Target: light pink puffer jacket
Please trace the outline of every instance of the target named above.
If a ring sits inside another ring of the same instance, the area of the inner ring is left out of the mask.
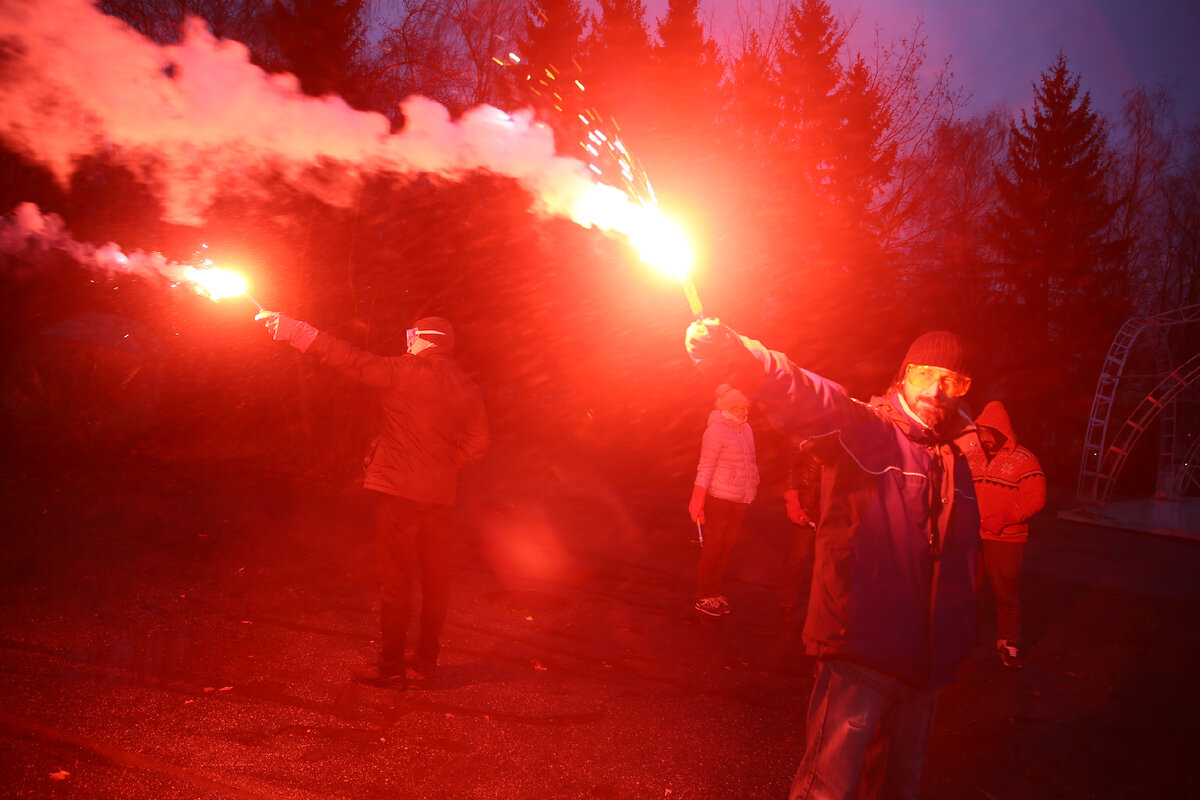
[[[741,423],[727,418],[718,410],[713,410],[709,416],[708,425],[703,435],[695,485],[706,487],[709,495],[726,500],[748,504],[755,498],[759,480],[753,434],[749,423]]]

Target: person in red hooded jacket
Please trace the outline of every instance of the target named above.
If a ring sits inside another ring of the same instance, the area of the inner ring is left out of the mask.
[[[1024,545],[1028,537],[1028,519],[1044,507],[1046,499],[1046,479],[1040,463],[1031,451],[1018,444],[1008,412],[1000,401],[992,401],[985,406],[975,421],[981,447],[969,451],[969,460],[974,480],[981,520],[981,567],[994,595],[997,613],[997,647],[1004,666],[1020,667],[1021,605],[1019,591],[1019,581]]]

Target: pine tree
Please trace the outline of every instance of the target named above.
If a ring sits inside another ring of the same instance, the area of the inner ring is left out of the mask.
[[[642,0],[599,0],[599,14],[593,18],[592,30],[584,42],[584,80],[591,105],[604,120],[616,120],[619,136],[637,152],[638,137],[644,134],[651,106],[658,101],[652,90],[651,45],[645,20],[646,8]]]
[[[660,42],[652,51],[656,101],[648,110],[647,127],[640,137],[639,155],[660,197],[671,205],[692,204],[699,198],[710,197],[716,190],[715,162],[718,149],[716,131],[723,103],[723,66],[718,45],[706,36],[698,15],[698,0],[669,0],[667,14],[656,26]]]
[[[996,172],[998,206],[989,221],[991,240],[996,252],[1006,313],[996,318],[996,328],[1004,331],[993,358],[1005,363],[1015,407],[1037,421],[1035,433],[1050,457],[1075,458],[1068,440],[1082,429],[1092,386],[1111,337],[1128,313],[1123,257],[1128,245],[1110,232],[1117,206],[1109,195],[1111,165],[1105,123],[1092,108],[1089,92],[1080,93],[1080,78],[1072,73],[1062,53],[1034,87],[1033,115],[1022,111],[1020,124],[1010,123],[1007,159]],[[1062,392],[1054,408],[1043,407],[1046,394]]]
[[[517,55],[521,61],[509,71],[514,80],[512,88],[517,104],[532,107],[538,111],[541,118],[555,130],[561,152],[570,152],[570,147],[578,137],[571,133],[577,125],[580,106],[585,104],[579,82],[583,77],[580,67],[581,38],[585,27],[586,17],[578,0],[535,0],[526,9],[524,27],[518,36]]]
[[[730,204],[730,212],[741,218],[768,209],[766,199],[770,194],[770,185],[779,164],[774,148],[779,122],[780,94],[778,77],[773,60],[757,31],[752,29],[746,33],[740,50],[732,60],[725,91],[726,100],[715,135],[722,155],[719,165],[724,171],[724,183],[737,201]]]
[[[779,91],[773,59],[757,30],[745,30],[740,47],[731,57],[729,76],[723,88],[727,99],[712,137],[718,153],[715,166],[717,187],[704,196],[709,218],[712,263],[720,267],[703,276],[704,294],[724,295],[721,314],[736,314],[742,309],[755,313],[765,326],[781,323],[791,327],[790,304],[776,300],[792,291],[793,281],[777,281],[768,277],[779,272],[774,266],[792,259],[782,255],[775,231],[787,230],[792,223],[778,194],[780,160],[776,158],[775,138],[779,123]],[[735,271],[723,265],[738,265]]]
[[[1088,319],[1106,326],[1112,322],[1108,307],[1124,293],[1117,259],[1127,250],[1127,243],[1112,237],[1110,227],[1118,206],[1109,195],[1110,162],[1107,127],[1092,108],[1090,93],[1080,93],[1080,78],[1071,73],[1066,57],[1061,53],[1034,88],[1035,98],[1032,116],[1023,110],[1020,124],[1011,122],[1007,158],[996,174],[999,204],[991,219],[992,239],[1004,274],[1012,292],[1013,310],[1021,315],[1021,327],[1032,334],[1031,346],[1039,349],[1049,342],[1060,347],[1075,343],[1071,331]]]
[[[890,277],[883,260],[874,201],[881,185],[890,177],[895,148],[880,144],[890,119],[875,90],[873,77],[862,56],[847,62],[845,47],[847,32],[825,0],[804,0],[789,7],[777,58],[781,103],[781,123],[776,136],[774,157],[779,165],[777,195],[785,203],[775,240],[785,247],[794,274],[790,279],[803,284],[802,296],[826,314],[838,315],[889,292],[882,280]],[[827,321],[843,339],[853,333],[871,336],[865,322],[886,324],[888,315],[882,311],[869,320],[830,317]]]
[[[829,193],[832,200],[842,209],[845,223],[877,238],[878,231],[872,229],[871,207],[879,187],[890,179],[896,156],[895,144],[881,145],[881,139],[890,122],[890,117],[881,104],[865,61],[860,55],[845,73],[840,92],[843,110],[843,125],[834,156],[834,170]]]
[[[914,308],[939,308],[940,325],[974,341],[977,330],[985,332],[996,324],[988,321],[996,302],[997,276],[986,241],[987,216],[995,206],[997,189],[993,174],[1006,149],[1009,115],[997,108],[987,114],[939,125],[929,138],[927,151],[917,155],[925,163],[911,170],[914,177],[907,191],[904,237],[897,247],[903,254],[905,289],[904,301]],[[953,303],[941,302],[952,297]]]
[[[579,0],[532,0],[526,11],[526,24],[523,32],[518,39],[520,55],[525,63],[573,78],[577,76],[581,40],[586,20]]]
[[[758,32],[752,29],[747,32],[740,50],[732,62],[728,79],[721,135],[727,150],[731,148],[761,157],[766,154],[766,144],[770,141],[779,122],[780,90],[777,70]]]
[[[705,36],[703,27],[698,18],[698,0],[669,0],[667,14],[657,25],[660,43],[653,51],[661,102],[656,111],[659,142],[673,149],[696,150],[689,146],[696,138],[711,139],[713,128],[723,103],[722,80],[724,69],[717,44]]]
[[[779,143],[789,150],[794,164],[793,174],[801,187],[814,195],[818,194],[833,163],[837,137],[842,125],[842,111],[839,90],[844,70],[839,58],[847,35],[834,18],[826,0],[802,0],[799,6],[791,5],[788,10],[785,35],[777,57],[784,126]]]
[[[364,0],[292,0],[287,3],[275,0],[266,16],[266,26],[274,41],[275,56],[267,66],[271,69],[282,69],[297,75],[305,93],[314,95],[339,94],[356,105],[362,92],[357,79],[365,45]]]

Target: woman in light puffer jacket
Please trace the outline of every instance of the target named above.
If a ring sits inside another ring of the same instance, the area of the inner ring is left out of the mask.
[[[730,613],[729,603],[721,593],[721,582],[732,549],[739,535],[746,509],[755,496],[759,481],[753,434],[748,422],[749,400],[743,393],[723,383],[716,391],[716,409],[711,412],[702,441],[700,457],[689,512],[693,521],[702,526],[703,540],[698,570],[696,611],[713,617]]]

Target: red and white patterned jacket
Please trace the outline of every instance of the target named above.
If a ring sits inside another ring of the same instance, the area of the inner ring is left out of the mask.
[[[990,461],[982,448],[974,448],[968,453],[981,519],[981,538],[989,540],[1012,542],[1025,542],[1028,536],[1028,519],[1044,507],[1046,499],[1046,478],[1038,459],[1026,448],[1018,445],[1007,410],[1000,401],[992,401],[986,405],[975,421],[976,429],[989,428],[996,432],[999,449]]]

